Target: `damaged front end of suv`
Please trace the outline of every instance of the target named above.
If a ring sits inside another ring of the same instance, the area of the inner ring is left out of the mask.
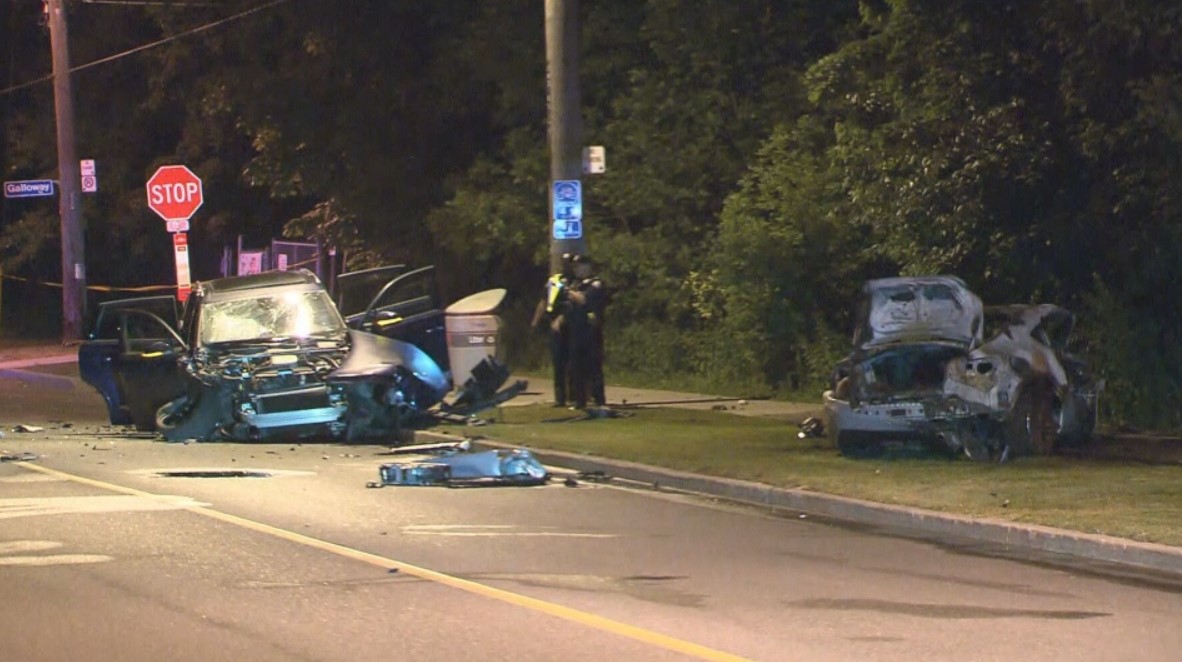
[[[217,279],[196,284],[178,324],[134,302],[117,302],[112,309],[99,312],[118,320],[107,325],[117,337],[90,340],[79,349],[83,377],[104,395],[114,423],[125,412],[139,430],[158,430],[168,441],[256,441],[318,439],[353,441],[396,438],[402,429],[445,396],[451,384],[439,363],[413,344],[347,327],[335,304],[314,274],[302,270]]]
[[[1104,384],[1093,380],[1083,364],[1065,350],[1074,319],[1068,311],[1053,305],[985,307],[960,279],[949,276],[878,279],[866,283],[851,355],[838,364],[830,390],[823,393],[825,429],[844,455],[860,456],[939,451],[965,455],[973,459],[1002,461],[1014,455],[1047,454],[1058,445],[1083,443],[1095,429],[1097,400]],[[990,340],[981,341],[989,326]]]

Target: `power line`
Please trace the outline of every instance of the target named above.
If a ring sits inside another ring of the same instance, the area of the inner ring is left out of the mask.
[[[219,3],[205,2],[176,2],[140,0],[82,0],[82,4],[100,4],[123,5],[152,6],[163,6],[179,8],[220,6]]]
[[[272,1],[220,20],[207,24],[139,46],[81,65],[70,68],[68,73],[73,73],[81,71],[169,43],[176,40],[215,28],[283,3],[289,0],[272,0]],[[0,90],[0,95],[4,95],[42,83],[53,80],[53,73],[42,77]]]

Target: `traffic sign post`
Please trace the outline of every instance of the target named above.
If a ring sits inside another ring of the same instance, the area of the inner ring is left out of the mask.
[[[188,221],[203,203],[202,181],[193,172],[183,165],[161,166],[148,181],[146,186],[148,206],[162,218],[167,221]]]
[[[177,297],[183,303],[188,297],[191,290],[191,280],[189,262],[187,234],[183,232],[178,232],[173,235],[174,252],[176,264],[177,286]]]

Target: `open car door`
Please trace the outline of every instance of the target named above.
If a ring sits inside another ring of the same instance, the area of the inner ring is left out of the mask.
[[[332,296],[338,310],[350,327],[356,328],[356,324],[383,287],[393,279],[407,271],[407,265],[397,264],[341,274],[335,278]]]
[[[440,304],[434,266],[428,266],[399,275],[386,283],[371,301],[363,313],[356,315],[346,315],[346,322],[352,328],[392,338],[415,345],[433,359],[443,371],[449,371],[445,326],[445,313]]]
[[[185,387],[183,370],[178,360],[186,345],[173,328],[156,314],[140,309],[120,310],[120,325],[122,329],[118,355],[113,362],[116,382],[132,422],[138,430],[147,431],[156,429],[156,412],[158,408],[180,396]]]
[[[111,424],[127,424],[133,422],[117,377],[117,368],[121,363],[124,328],[123,311],[135,309],[152,313],[168,326],[176,328],[178,317],[176,297],[169,295],[119,300],[100,304],[94,328],[79,348],[79,369],[82,379],[96,389],[105,400]]]

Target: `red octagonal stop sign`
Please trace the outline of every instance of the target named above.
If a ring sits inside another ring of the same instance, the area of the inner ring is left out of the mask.
[[[202,181],[184,165],[169,165],[160,167],[146,183],[148,206],[166,221],[187,221],[203,203]]]

